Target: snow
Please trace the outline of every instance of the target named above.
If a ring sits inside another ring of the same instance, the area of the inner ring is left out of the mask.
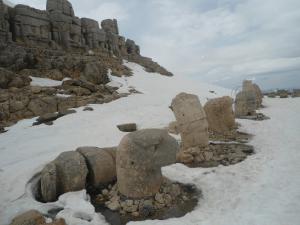
[[[68,78],[63,79],[65,80],[59,81],[46,78],[34,77],[30,76],[31,80],[32,78],[31,85],[32,86],[49,87],[54,87],[62,85],[63,81],[68,80],[70,79]]]
[[[133,63],[125,63],[135,71],[132,77],[113,78],[113,82],[118,82],[127,87],[135,87],[144,94],[135,94],[104,105],[93,105],[94,111],[88,113],[78,109],[76,114],[72,114],[56,120],[53,126],[31,126],[34,119],[24,120],[9,128],[8,132],[0,135],[0,225],[7,225],[14,216],[30,209],[36,209],[44,213],[53,208],[64,208],[58,216],[65,218],[69,225],[90,224],[100,225],[107,224],[102,216],[95,213],[84,190],[80,192],[64,194],[57,202],[45,204],[37,202],[32,198],[31,190],[35,175],[39,173],[45,164],[55,158],[61,152],[75,149],[80,146],[92,146],[105,147],[116,146],[124,134],[117,129],[116,125],[128,122],[136,122],[140,128],[159,128],[166,127],[174,118],[169,106],[173,97],[181,91],[198,94],[203,104],[209,98],[232,94],[229,90],[189,80],[175,76],[171,78],[145,72],[143,68]],[[174,180],[186,183],[192,183],[202,190],[203,197],[194,211],[181,218],[158,221],[133,222],[129,224],[150,225],[155,224],[174,225],[191,224],[212,225],[294,225],[299,224],[300,200],[300,153],[299,149],[300,143],[300,98],[291,99],[265,99],[266,108],[261,111],[272,119],[264,121],[253,121],[241,120],[242,130],[255,135],[251,143],[255,146],[256,153],[243,162],[233,166],[208,169],[197,168],[191,169],[179,164],[173,165],[163,169],[163,174]],[[216,94],[210,93],[212,89]]]

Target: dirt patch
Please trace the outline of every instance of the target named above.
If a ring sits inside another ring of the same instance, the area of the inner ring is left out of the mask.
[[[212,132],[209,132],[209,140],[212,141],[229,142],[247,143],[250,141],[253,136],[253,135],[235,130],[231,130],[233,131],[228,132],[225,134],[216,133]]]
[[[253,146],[248,145],[244,144],[234,143],[212,143],[208,146],[213,153],[213,157],[210,161],[200,162],[195,163],[187,165],[188,166],[192,168],[201,167],[207,168],[212,167],[216,167],[220,165],[226,166],[233,165],[239,163],[243,161],[250,155],[254,154],[254,150]]]

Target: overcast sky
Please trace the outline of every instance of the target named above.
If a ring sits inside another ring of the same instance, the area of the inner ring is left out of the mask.
[[[136,41],[141,47],[142,54],[153,58],[168,69],[177,75],[189,76],[203,79],[207,81],[223,84],[238,82],[244,77],[274,81],[279,79],[279,83],[289,82],[293,84],[297,81],[300,88],[300,0],[160,0],[70,0],[78,17],[89,17],[100,21],[106,18],[117,18],[119,22],[119,27],[121,34]],[[46,0],[10,0],[14,3],[24,3],[45,10]]]

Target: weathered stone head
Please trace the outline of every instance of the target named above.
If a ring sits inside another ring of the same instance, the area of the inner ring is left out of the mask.
[[[201,147],[208,146],[209,141],[208,134],[208,124],[205,111],[204,110],[197,95],[190,94],[186,93],[179,93],[173,100],[171,104],[171,108],[176,118],[180,134],[181,134],[183,148],[197,147]]]
[[[148,197],[155,195],[158,192],[162,182],[161,168],[176,162],[176,155],[179,150],[178,142],[168,134],[166,130],[152,129],[145,129],[126,135],[121,141],[118,147],[116,162],[118,186],[120,193],[127,197],[136,199]]]
[[[231,130],[235,127],[235,120],[234,113],[232,107],[233,103],[233,99],[228,96],[212,99],[207,102],[204,107],[204,109],[206,113],[209,126],[209,130],[214,132],[215,133],[224,133]]]
[[[236,117],[238,117],[254,115],[256,111],[257,105],[256,95],[254,91],[241,91],[236,95],[235,106],[235,113]]]

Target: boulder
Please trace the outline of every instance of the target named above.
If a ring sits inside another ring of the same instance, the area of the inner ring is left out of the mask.
[[[46,224],[46,221],[42,214],[35,210],[30,210],[18,216],[13,219],[10,225],[39,225]]]
[[[3,68],[0,68],[0,88],[5,89],[13,87],[20,88],[27,86],[30,84],[31,80],[29,77],[23,76],[18,75]]]
[[[105,84],[109,82],[108,73],[108,71],[106,67],[102,64],[98,62],[93,62],[95,63],[87,63],[82,73],[81,74],[81,78],[82,80],[90,82],[94,84]]]
[[[232,106],[233,104],[233,99],[227,96],[223,97],[209,100],[205,105],[204,108],[207,117],[209,128],[209,130],[213,131],[215,133],[225,133],[235,128],[235,118]]]
[[[116,170],[115,159],[108,152],[96,147],[81,147],[76,150],[76,151],[82,154],[84,157],[86,161],[87,165],[89,171],[87,179],[88,184],[94,187],[94,188],[98,188],[102,187],[107,184],[110,183],[116,179]]]
[[[128,124],[123,124],[117,125],[118,129],[123,132],[133,132],[137,130],[137,125],[134,123],[126,123]]]
[[[145,129],[128,134],[122,139],[118,147],[116,162],[117,170],[117,180],[118,188],[121,194],[129,198],[138,199],[153,196],[159,191],[163,179],[161,171],[162,167],[175,163],[176,159],[176,155],[179,149],[177,141],[168,134],[166,130],[152,129]]]
[[[46,166],[42,172],[41,179],[41,184],[42,196],[45,201],[48,199],[52,199],[54,195],[54,190],[56,187],[56,198],[62,194],[69,192],[79,191],[80,190],[85,189],[86,185],[86,179],[88,172],[86,164],[85,159],[81,154],[75,151],[68,152],[64,152],[59,155],[51,164]],[[56,180],[56,186],[54,185]]]
[[[58,103],[56,97],[44,97],[40,98],[36,98],[31,100],[28,106],[28,108],[35,116],[42,115],[48,113],[57,112],[58,110]]]

